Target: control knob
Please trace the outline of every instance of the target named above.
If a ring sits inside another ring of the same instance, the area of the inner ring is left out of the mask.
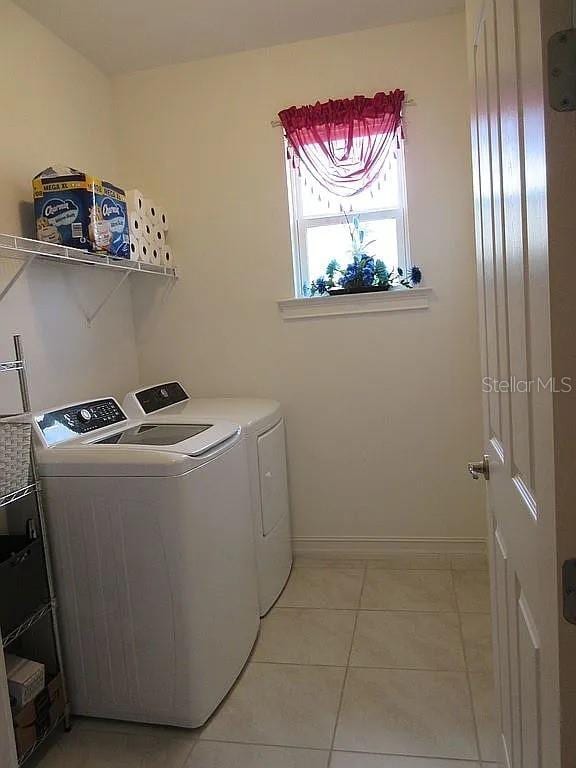
[[[81,423],[86,424],[91,421],[92,417],[92,412],[88,409],[85,408],[80,410],[77,414],[77,418]]]

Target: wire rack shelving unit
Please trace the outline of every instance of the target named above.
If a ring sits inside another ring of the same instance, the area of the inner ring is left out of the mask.
[[[58,620],[58,606],[55,592],[53,572],[50,554],[49,534],[42,496],[40,479],[34,445],[32,441],[30,457],[31,483],[9,494],[0,497],[0,507],[6,507],[31,495],[35,495],[40,532],[42,541],[49,598],[45,603],[35,608],[20,624],[2,639],[2,648],[7,648],[44,618],[50,615],[57,662],[62,681],[64,700],[64,714],[47,732],[40,735],[34,747],[20,757],[18,763],[21,767],[62,721],[68,730],[70,726],[70,710],[67,693],[61,641]],[[16,373],[18,377],[23,412],[17,416],[25,417],[30,415],[31,407],[25,360],[20,336],[14,337],[15,360],[0,362],[0,373]]]

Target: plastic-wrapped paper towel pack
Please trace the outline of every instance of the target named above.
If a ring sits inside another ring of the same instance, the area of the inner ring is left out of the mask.
[[[174,265],[173,253],[167,242],[168,224],[168,217],[165,210],[159,206],[151,199],[145,197],[138,189],[133,189],[126,192],[130,234],[130,250],[131,258],[140,260],[148,263],[170,267]]]

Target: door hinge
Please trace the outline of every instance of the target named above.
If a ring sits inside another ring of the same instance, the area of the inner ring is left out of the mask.
[[[567,29],[554,34],[550,39],[548,45],[548,78],[550,107],[556,111],[563,112],[576,110],[576,29]]]
[[[576,559],[571,559],[565,561],[562,567],[563,606],[563,613],[565,620],[572,624],[576,624]]]

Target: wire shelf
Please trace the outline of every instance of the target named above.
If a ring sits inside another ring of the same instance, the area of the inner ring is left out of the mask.
[[[39,483],[32,483],[9,494],[0,497],[0,508],[13,503],[39,490]]]
[[[19,371],[24,369],[24,362],[19,360],[12,361],[8,361],[0,362],[0,373],[7,373],[12,372]]]
[[[42,619],[53,611],[56,602],[53,600],[41,606],[23,622],[10,633],[2,638],[3,647],[6,648],[17,639],[31,628]]]
[[[18,765],[21,766],[26,762],[57,729],[61,725],[64,720],[64,715],[61,715],[55,722],[35,743],[32,747],[19,758]]]
[[[153,274],[166,277],[177,278],[177,273],[175,268],[132,260],[97,254],[88,251],[7,234],[0,234],[0,256],[21,256],[55,262],[72,264],[72,263],[118,270],[128,272]]]

